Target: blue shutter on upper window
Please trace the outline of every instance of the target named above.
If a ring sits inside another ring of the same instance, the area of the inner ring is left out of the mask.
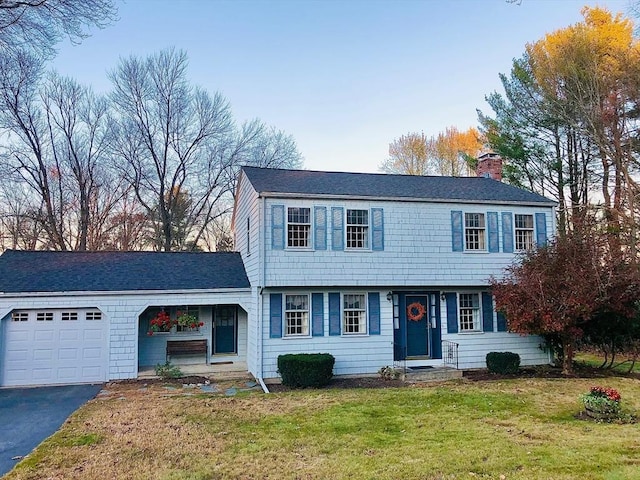
[[[450,292],[445,294],[446,301],[447,315],[447,333],[458,333],[458,324],[457,301],[457,294],[454,292]]]
[[[282,294],[270,294],[270,338],[278,338],[282,337]]]
[[[507,323],[506,318],[504,314],[500,312],[497,312],[497,331],[502,332],[506,332],[507,330]]]
[[[285,224],[284,205],[272,205],[272,216],[271,220],[272,222],[272,249],[277,250],[281,250],[285,248]]]
[[[340,310],[340,293],[329,293],[329,336],[336,336],[341,334]]]
[[[546,217],[546,213],[535,213],[536,233],[536,243],[538,247],[546,245],[547,239]]]
[[[502,226],[503,248],[504,253],[514,253],[514,245],[513,222],[513,216],[511,212],[502,212]]]
[[[332,207],[332,241],[331,239],[332,250],[344,250],[344,239],[343,226],[344,220],[343,207]]]
[[[487,212],[488,234],[488,252],[493,253],[499,252],[499,242],[498,219],[498,212]]]
[[[315,250],[327,250],[327,218],[326,207],[316,206],[314,209],[314,244]]]
[[[324,336],[324,295],[321,293],[312,293],[312,336]]]
[[[368,295],[368,303],[369,325],[369,335],[379,335],[381,332],[380,302],[380,294],[377,292],[369,292]]]
[[[371,208],[372,224],[372,251],[384,251],[384,217],[382,208]]]
[[[451,211],[451,218],[452,240],[452,250],[455,252],[459,252],[463,251],[464,247],[463,240],[463,215],[462,211]]]
[[[483,323],[482,328],[483,332],[493,332],[493,315],[494,311],[493,306],[493,300],[492,295],[486,292],[482,292],[482,317]]]

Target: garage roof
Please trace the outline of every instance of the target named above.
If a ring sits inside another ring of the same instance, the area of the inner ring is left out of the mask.
[[[156,290],[160,291],[221,289],[250,287],[240,254],[235,252],[204,253],[200,252],[76,252],[7,250],[0,257],[0,292],[9,293],[85,291],[121,291]]]

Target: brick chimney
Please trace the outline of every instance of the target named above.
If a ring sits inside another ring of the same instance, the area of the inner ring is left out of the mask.
[[[479,155],[476,171],[478,177],[484,177],[491,178],[498,181],[502,181],[502,167],[503,161],[499,154],[490,152]]]

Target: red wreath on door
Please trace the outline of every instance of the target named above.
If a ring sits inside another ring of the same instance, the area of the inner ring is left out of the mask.
[[[415,302],[407,306],[407,316],[409,320],[414,321],[419,321],[423,319],[425,315],[426,311],[425,307],[419,302]]]

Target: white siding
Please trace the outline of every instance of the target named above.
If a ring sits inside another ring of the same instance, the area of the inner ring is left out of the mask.
[[[451,210],[486,213],[490,211],[534,214],[538,212],[546,212],[547,232],[554,232],[554,214],[552,208],[496,205],[471,205],[447,203],[403,202],[324,201],[268,199],[266,211],[266,223],[270,226],[270,204],[311,207],[318,205],[361,209],[384,208],[384,251],[331,251],[331,227],[327,228],[329,249],[324,251],[310,250],[303,251],[290,249],[271,250],[271,228],[266,228],[265,248],[266,273],[265,286],[318,286],[329,285],[362,286],[373,285],[414,286],[429,285],[439,287],[487,285],[489,277],[501,275],[502,270],[514,260],[515,254],[502,253],[502,225],[499,217],[500,253],[476,252],[452,252]]]
[[[234,209],[234,248],[241,254],[247,275],[251,285],[258,285],[260,274],[260,255],[262,248],[260,240],[261,226],[261,217],[260,207],[261,203],[257,193],[245,177],[243,176],[240,183]],[[247,240],[247,221],[250,228],[248,243]]]
[[[239,292],[209,293],[172,293],[160,292],[156,294],[134,294],[70,296],[66,295],[54,296],[6,297],[0,298],[0,311],[6,312],[15,309],[25,310],[30,309],[59,309],[98,308],[105,316],[105,320],[109,322],[108,349],[109,355],[107,376],[104,380],[136,378],[138,373],[138,356],[139,336],[138,317],[148,306],[238,304],[248,311],[251,304],[251,292],[237,291]]]
[[[264,318],[262,330],[264,341],[263,377],[269,379],[279,377],[277,370],[277,357],[282,354],[295,353],[331,353],[335,358],[334,375],[363,374],[375,374],[381,367],[393,364],[393,350],[392,305],[386,299],[386,291],[379,291],[381,311],[381,335],[348,336],[350,335],[329,336],[328,298],[327,291],[311,290],[303,293],[324,293],[324,336],[320,337],[290,338],[269,338],[269,311],[270,293],[290,293],[290,291],[271,290],[264,292],[262,297],[264,304]],[[366,290],[372,292],[377,290]]]

